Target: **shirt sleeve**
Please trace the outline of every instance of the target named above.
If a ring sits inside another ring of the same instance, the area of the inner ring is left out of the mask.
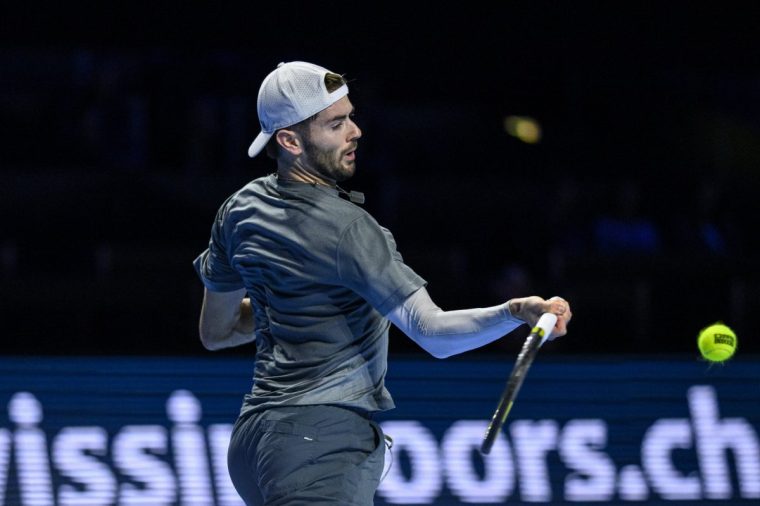
[[[198,275],[206,288],[212,291],[223,292],[238,290],[244,287],[242,278],[230,263],[230,253],[231,249],[229,228],[233,225],[227,219],[227,210],[230,199],[220,207],[213,225],[208,248],[204,251],[194,260],[193,264]]]
[[[435,357],[444,358],[478,348],[498,339],[525,323],[510,313],[507,303],[491,307],[449,311],[444,311],[433,302],[424,286],[411,295],[401,304],[390,311],[388,318],[408,336]]]
[[[426,285],[426,281],[405,264],[400,254],[397,250],[395,241],[390,231],[382,227],[369,215],[363,215],[349,225],[343,233],[339,242],[336,261],[339,279],[368,302],[379,312],[384,315],[400,304],[412,293]]]

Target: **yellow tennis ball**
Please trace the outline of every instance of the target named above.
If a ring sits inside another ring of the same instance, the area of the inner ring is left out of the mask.
[[[722,362],[732,357],[735,352],[738,343],[736,335],[733,330],[721,322],[717,322],[701,330],[698,336],[698,347],[703,357],[709,361],[714,362]]]

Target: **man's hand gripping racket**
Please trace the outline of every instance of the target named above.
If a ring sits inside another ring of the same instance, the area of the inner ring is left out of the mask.
[[[538,321],[525,341],[516,361],[508,380],[504,391],[485,434],[481,449],[481,453],[485,455],[489,453],[505,421],[514,402],[526,375],[541,345],[550,338],[558,319],[557,314],[547,312],[542,314]],[[565,323],[561,322],[564,331],[564,325],[569,318],[569,307]],[[565,312],[564,308],[561,313]]]

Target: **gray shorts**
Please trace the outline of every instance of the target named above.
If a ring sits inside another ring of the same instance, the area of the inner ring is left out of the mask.
[[[241,417],[234,426],[228,453],[228,467],[233,484],[248,506],[352,505],[370,506],[379,483],[384,463],[385,444],[381,428],[374,422],[361,414],[335,406],[290,406],[275,408]]]

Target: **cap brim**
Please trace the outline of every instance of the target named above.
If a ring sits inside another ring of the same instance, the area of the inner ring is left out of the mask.
[[[251,159],[262,151],[274,133],[266,133],[262,131],[258,135],[248,149],[248,155]]]

